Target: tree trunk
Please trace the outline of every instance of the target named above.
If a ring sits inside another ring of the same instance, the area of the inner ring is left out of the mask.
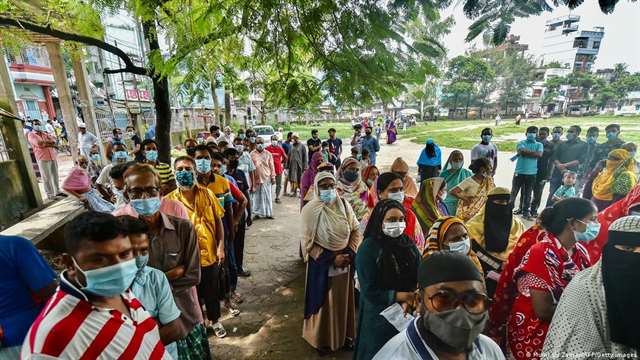
[[[231,116],[231,95],[225,87],[224,95],[225,97],[224,102],[225,100],[225,123],[230,126],[232,121]]]
[[[467,98],[467,100],[465,106],[465,119],[468,119],[468,110],[471,97],[471,92],[469,92]]]
[[[158,145],[158,157],[159,161],[169,164],[171,163],[170,155],[171,143],[171,138],[170,134],[171,126],[171,113],[169,95],[169,86],[168,79],[157,73],[153,68],[153,63],[150,63],[152,76],[152,80],[154,92],[154,99],[156,114],[156,141]],[[146,20],[143,24],[144,39],[148,42],[150,51],[160,51],[160,47],[157,36],[157,31],[155,22]]]
[[[219,123],[221,124],[218,124],[219,118],[220,120],[221,111],[219,103],[219,100],[216,93],[215,82],[215,77],[210,77],[211,91],[212,98],[214,105],[214,110],[215,116],[212,124],[216,124],[222,128],[223,129],[225,124]],[[207,130],[207,127],[205,123],[205,130]]]

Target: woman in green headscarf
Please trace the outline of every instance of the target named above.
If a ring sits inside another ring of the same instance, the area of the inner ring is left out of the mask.
[[[453,150],[444,166],[444,171],[439,175],[445,179],[447,189],[452,189],[464,180],[472,176],[474,174],[467,169],[463,168],[464,162],[463,152],[457,150]],[[450,215],[455,217],[459,199],[448,194],[444,200],[444,203]]]

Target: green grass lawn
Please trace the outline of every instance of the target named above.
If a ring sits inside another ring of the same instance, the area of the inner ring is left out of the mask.
[[[432,138],[440,146],[464,149],[469,149],[479,141],[481,130],[485,127],[491,127],[494,132],[494,140],[503,151],[515,151],[516,142],[524,139],[526,128],[533,125],[540,127],[545,126],[551,128],[555,126],[563,126],[567,130],[569,126],[577,124],[582,128],[581,138],[585,138],[587,127],[596,126],[600,128],[600,137],[597,141],[601,142],[605,140],[604,128],[611,123],[620,124],[622,129],[621,137],[626,141],[630,141],[640,145],[640,117],[592,116],[594,117],[567,117],[544,119],[531,119],[526,123],[522,122],[520,126],[516,126],[513,119],[503,120],[501,126],[495,127],[493,120],[468,120],[450,121],[452,120],[423,123],[408,129],[405,133],[399,128],[399,138],[408,138],[417,143],[424,143],[428,138]],[[298,132],[303,140],[309,138],[312,129],[318,129],[322,138],[326,138],[328,129],[334,127],[337,131],[338,137],[345,139],[350,138],[353,133],[350,123],[323,123],[316,126],[306,125],[297,125],[283,126],[284,130]]]

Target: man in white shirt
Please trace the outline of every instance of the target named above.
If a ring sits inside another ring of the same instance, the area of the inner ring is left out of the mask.
[[[79,133],[78,142],[79,146],[80,154],[86,157],[86,158],[90,158],[91,149],[94,145],[98,145],[99,141],[97,137],[93,134],[87,131],[86,126],[83,122],[78,124]]]
[[[412,360],[431,360],[457,358],[465,358],[471,360],[504,360],[505,358],[499,346],[487,336],[481,334],[488,319],[488,299],[482,275],[467,255],[446,251],[432,253],[422,261],[418,271],[418,281],[421,291],[421,299],[424,311],[421,316],[411,322],[406,329],[395,336],[375,355],[374,360]]]

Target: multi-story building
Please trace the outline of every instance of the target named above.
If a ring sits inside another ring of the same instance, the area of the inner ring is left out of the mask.
[[[566,67],[576,71],[585,71],[590,72],[597,57],[602,40],[604,36],[604,27],[594,27],[593,30],[579,30],[580,16],[574,15],[567,15],[561,17],[555,18],[546,22],[542,58],[543,66],[555,62],[559,63],[562,67]]]
[[[19,113],[22,118],[27,118],[42,120],[52,119],[57,116],[51,91],[55,84],[54,79],[47,52],[43,46],[33,45],[29,45],[20,49],[18,53],[6,53],[11,77]]]

